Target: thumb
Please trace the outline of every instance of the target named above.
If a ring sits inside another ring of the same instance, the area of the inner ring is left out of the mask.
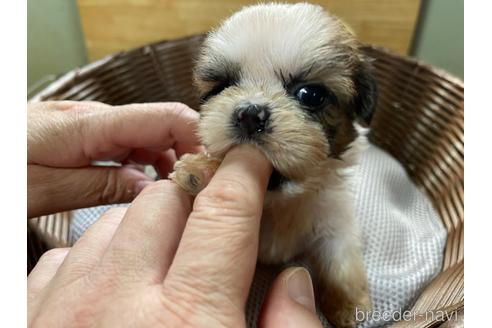
[[[316,314],[314,294],[311,278],[308,271],[301,267],[294,267],[285,270],[277,277],[268,295],[263,307],[260,319],[260,327],[267,328],[294,327],[322,327],[321,323]]]
[[[109,204],[124,203],[132,201],[145,186],[152,183],[152,179],[142,172],[130,167],[97,167],[75,168],[54,168],[38,165],[28,165],[28,217],[34,217],[74,209]]]

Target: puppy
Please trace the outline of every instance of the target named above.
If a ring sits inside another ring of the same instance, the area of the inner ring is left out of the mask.
[[[207,37],[201,50],[194,73],[194,78],[203,100],[198,133],[207,150],[208,154],[187,154],[177,162],[170,177],[190,194],[195,195],[207,184],[226,152],[235,145],[246,143],[253,144],[263,151],[274,167],[265,201],[260,236],[259,260],[268,264],[280,264],[302,255],[312,272],[317,298],[324,313],[330,321],[338,327],[353,327],[356,323],[355,318],[356,308],[364,312],[371,308],[366,275],[362,260],[359,233],[355,218],[350,174],[366,141],[364,134],[373,114],[376,101],[376,84],[370,70],[370,63],[360,50],[360,45],[339,20],[318,6],[302,3],[298,4],[263,4],[247,7],[233,15]]]

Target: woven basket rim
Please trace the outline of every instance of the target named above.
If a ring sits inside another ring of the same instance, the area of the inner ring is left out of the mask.
[[[61,89],[67,86],[74,84],[78,79],[82,78],[120,56],[124,56],[130,53],[141,51],[145,51],[145,49],[150,49],[156,46],[168,43],[173,43],[183,41],[187,41],[196,38],[205,37],[208,33],[198,33],[174,39],[164,39],[140,46],[137,46],[126,50],[122,50],[112,54],[107,55],[101,58],[81,66],[78,66],[61,75],[53,82],[33,96],[29,101],[41,101],[53,94],[55,94]],[[401,60],[427,70],[439,77],[453,83],[460,88],[464,89],[464,81],[450,72],[442,68],[434,66],[424,60],[406,55],[402,55],[391,49],[383,46],[366,43],[361,43],[363,48],[367,47],[372,48],[378,51],[387,53],[394,56],[398,56]]]

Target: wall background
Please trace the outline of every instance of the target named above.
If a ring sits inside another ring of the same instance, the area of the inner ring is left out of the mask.
[[[464,0],[423,0],[421,13],[411,53],[412,55],[436,66],[441,67],[461,78],[464,78]]]
[[[28,0],[27,4],[28,76],[28,93],[34,93],[38,87],[69,70],[87,63],[88,59],[77,3],[75,0]],[[410,54],[424,61],[445,69],[463,79],[464,71],[463,64],[464,52],[464,0],[422,0],[421,8]],[[99,0],[92,3],[109,3],[114,1],[104,0]],[[374,0],[374,6],[379,2]],[[113,23],[107,19],[108,24]]]
[[[80,17],[89,59],[91,61],[122,50],[131,49],[162,40],[178,38],[208,31],[214,28],[231,15],[246,5],[257,4],[258,0],[150,0],[145,1],[125,0],[77,0]],[[309,0],[309,2],[327,9],[347,24],[362,42],[385,46],[401,54],[407,54],[411,46],[420,8],[421,0]],[[296,3],[301,0],[282,0],[282,2]]]
[[[28,92],[34,92],[36,87],[35,82],[43,83],[50,80],[61,74],[78,66],[84,65],[87,61],[87,56],[76,3],[76,0],[28,0],[27,5],[27,68],[28,74],[27,78],[28,88]]]

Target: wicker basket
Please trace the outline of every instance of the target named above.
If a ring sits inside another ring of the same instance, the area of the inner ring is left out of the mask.
[[[386,150],[401,162],[414,182],[423,189],[437,210],[448,233],[442,271],[422,293],[412,309],[415,314],[433,310],[457,311],[462,314],[464,305],[463,233],[464,219],[463,203],[464,186],[463,161],[464,147],[464,87],[463,82],[443,71],[377,47],[367,46],[364,51],[373,58],[380,89],[379,105],[372,123],[370,141]],[[179,101],[187,104],[193,108],[198,108],[198,98],[192,87],[191,78],[193,58],[203,39],[203,34],[172,41],[166,41],[110,56],[68,73],[50,85],[34,97],[34,101],[67,99],[74,100],[95,100],[115,105],[138,102]],[[28,226],[28,271],[46,248],[67,246],[69,241],[70,212],[31,220]],[[440,322],[431,321],[423,315],[416,321],[395,323],[394,327],[435,327]]]

